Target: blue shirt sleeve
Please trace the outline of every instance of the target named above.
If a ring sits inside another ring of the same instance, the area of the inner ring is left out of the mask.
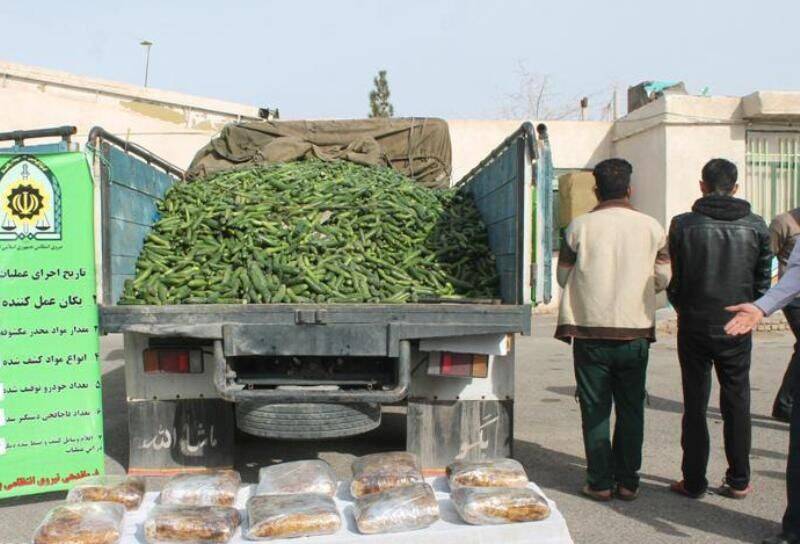
[[[779,282],[774,286],[768,290],[766,294],[755,302],[755,305],[761,309],[767,317],[783,308],[797,297],[800,293],[800,244],[796,244],[787,262],[787,267]]]

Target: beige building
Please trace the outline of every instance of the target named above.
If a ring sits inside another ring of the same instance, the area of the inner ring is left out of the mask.
[[[63,72],[0,61],[0,131],[41,128],[64,125],[74,125],[79,130],[75,141],[84,142],[92,126],[100,126],[119,137],[136,142],[182,168],[186,168],[197,150],[208,142],[211,137],[228,122],[240,120],[258,120],[258,108],[230,102],[79,76]]]
[[[767,217],[800,204],[800,93],[757,92],[743,98],[667,95],[613,122],[577,121],[544,121],[548,126],[556,173],[589,169],[600,160],[613,156],[625,157],[634,165],[634,204],[666,225],[673,215],[687,210],[698,196],[697,183],[702,165],[712,157],[727,157],[739,166],[743,196],[753,201],[755,209]],[[78,76],[67,73],[0,61],[0,131],[39,128],[60,125],[77,125],[79,142],[95,124],[139,144],[185,169],[196,151],[229,121],[259,119],[258,107]],[[449,120],[453,149],[453,181],[457,181],[521,124],[522,120]]]
[[[688,210],[699,195],[698,183],[702,166],[711,158],[724,157],[738,164],[740,179],[740,195],[753,203],[754,209],[768,220],[779,212],[800,205],[800,92],[759,91],[745,97],[709,97],[685,95],[666,95],[613,122],[543,121],[548,127],[555,167],[558,173],[590,169],[600,160],[614,156],[626,158],[634,165],[634,204],[666,225],[673,216]],[[454,120],[450,122],[453,145],[453,172],[455,181],[521,123],[519,121],[474,121]]]
[[[667,95],[616,121],[613,130],[613,153],[628,159],[634,164],[636,189],[634,200],[638,206],[666,224],[672,216],[688,209],[699,194],[698,182],[701,168],[709,158],[722,157],[731,160],[739,167],[741,196],[751,201],[755,211],[769,220],[777,214],[800,204],[800,128],[796,123],[800,114],[800,92],[783,92],[759,91],[744,97],[708,97],[677,95]]]

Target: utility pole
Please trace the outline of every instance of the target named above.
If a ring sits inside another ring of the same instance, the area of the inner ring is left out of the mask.
[[[589,98],[587,97],[583,97],[580,101],[581,120],[584,121],[586,120],[586,116],[589,105]]]
[[[140,45],[146,48],[146,61],[144,83],[144,88],[148,87],[149,65],[150,54],[150,50],[153,44],[153,43],[147,40],[143,40]]]

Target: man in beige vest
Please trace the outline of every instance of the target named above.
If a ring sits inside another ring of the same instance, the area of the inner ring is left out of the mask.
[[[632,167],[626,160],[610,159],[597,164],[593,171],[599,203],[594,210],[573,220],[566,231],[559,258],[558,280],[563,290],[555,337],[573,343],[574,365],[582,418],[584,443],[587,460],[587,482],[582,493],[595,500],[610,500],[614,494],[622,500],[634,500],[638,495],[643,436],[646,371],[650,345],[655,339],[656,294],[666,288],[670,279],[670,265],[664,230],[656,220],[635,210],[630,203]],[[616,422],[612,444],[609,422],[612,404],[616,405]]]

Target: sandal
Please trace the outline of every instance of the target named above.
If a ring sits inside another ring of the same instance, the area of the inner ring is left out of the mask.
[[[587,483],[582,489],[581,493],[585,496],[595,501],[600,502],[609,502],[612,498],[612,494],[611,490],[593,490]]]
[[[670,485],[670,490],[673,492],[686,497],[694,499],[698,499],[702,497],[706,494],[706,490],[699,492],[690,492],[685,486],[685,480],[675,482]]]
[[[739,500],[743,499],[750,495],[754,490],[753,486],[749,484],[745,489],[738,489],[731,487],[728,483],[723,483],[723,485],[717,490],[717,494],[729,498]]]
[[[637,499],[639,495],[639,489],[633,490],[623,487],[625,486],[618,485],[616,491],[615,496],[619,499],[627,502],[631,502]]]

